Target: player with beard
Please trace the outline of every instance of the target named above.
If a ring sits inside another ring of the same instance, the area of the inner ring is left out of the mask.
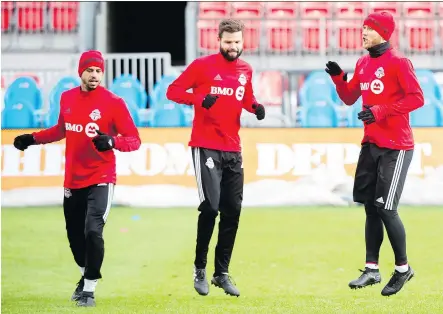
[[[22,151],[32,145],[52,143],[66,138],[64,194],[63,206],[68,240],[76,263],[79,267],[82,276],[71,298],[81,307],[95,306],[94,292],[98,281],[102,276],[100,272],[104,257],[103,229],[109,215],[116,177],[116,159],[113,149],[125,152],[137,150],[141,143],[138,131],[124,101],[100,85],[104,70],[104,60],[100,51],[88,51],[83,53],[79,61],[78,73],[81,78],[81,85],[63,93],[60,102],[60,112],[57,124],[51,128],[29,134],[24,134],[15,138],[13,146]]]
[[[243,108],[256,115],[258,121],[265,118],[265,107],[257,103],[252,89],[252,70],[249,64],[239,59],[243,49],[243,35],[244,25],[240,20],[226,19],[219,24],[218,40],[220,44],[220,53],[202,57],[194,60],[176,80],[168,88],[167,97],[174,102],[194,106],[195,114],[189,146],[191,146],[198,190],[200,200],[194,268],[194,288],[201,295],[206,295],[210,292],[206,276],[207,252],[219,210],[220,216],[218,240],[215,251],[215,269],[211,283],[223,289],[225,293],[234,296],[240,296],[239,291],[232,281],[228,271],[237,232],[242,205],[244,177],[239,131],[240,127],[240,118]],[[190,88],[193,93],[187,93]]]

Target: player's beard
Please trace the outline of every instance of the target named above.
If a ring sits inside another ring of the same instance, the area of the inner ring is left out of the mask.
[[[242,49],[237,51],[238,50],[231,50],[231,52],[236,51],[237,53],[235,57],[230,56],[229,54],[230,50],[224,50],[221,46],[220,48],[220,52],[227,61],[234,61],[239,58],[243,51]]]
[[[96,84],[97,85],[92,85],[90,81],[89,80],[87,81],[83,80],[83,85],[87,91],[91,91],[96,89],[100,84],[100,83],[97,79]]]

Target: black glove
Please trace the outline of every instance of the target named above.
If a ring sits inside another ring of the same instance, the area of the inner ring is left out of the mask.
[[[202,103],[202,106],[207,109],[209,109],[214,105],[216,101],[219,97],[220,96],[214,96],[210,94],[207,94]]]
[[[358,119],[363,121],[366,125],[368,125],[375,122],[375,117],[372,112],[369,105],[363,105],[364,108],[366,108],[366,110],[364,110],[358,113]]]
[[[96,130],[98,136],[94,137],[93,140],[92,140],[95,146],[98,151],[102,152],[113,149],[115,144],[114,138],[98,130]]]
[[[343,71],[339,65],[336,62],[330,61],[327,64],[326,62],[326,66],[325,70],[329,75],[334,76],[340,75]],[[347,73],[345,73],[342,80],[347,81]]]
[[[263,105],[259,104],[254,104],[253,103],[252,108],[255,109],[255,114],[257,118],[257,120],[263,120],[265,117],[265,109]]]
[[[13,144],[16,149],[23,151],[29,147],[31,145],[35,145],[36,143],[34,136],[31,134],[22,134],[24,135],[17,136],[14,140],[14,144]]]

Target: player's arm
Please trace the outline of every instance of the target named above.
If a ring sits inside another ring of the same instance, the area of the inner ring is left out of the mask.
[[[255,113],[255,108],[252,107],[257,104],[259,104],[258,103],[254,95],[253,87],[252,82],[252,76],[253,72],[251,68],[250,70],[250,74],[249,76],[250,78],[245,85],[245,94],[243,100],[243,108],[248,111],[252,113]]]
[[[66,132],[64,118],[63,114],[64,110],[64,106],[65,100],[64,93],[62,93],[60,101],[60,111],[57,124],[50,128],[36,132],[32,133],[35,140],[35,144],[45,144],[59,141],[65,138]]]
[[[114,144],[113,147],[117,150],[124,152],[129,152],[133,151],[138,150],[141,144],[141,141],[138,130],[134,123],[126,104],[123,99],[120,98],[116,100],[115,111],[113,120],[114,124],[116,130],[119,135],[113,137]]]
[[[340,98],[346,105],[350,106],[354,104],[358,99],[361,95],[360,83],[357,75],[354,75],[357,73],[359,67],[359,63],[358,61],[352,79],[347,83],[347,73],[344,72],[336,62],[329,61],[326,65],[328,67],[324,70],[331,75],[331,78],[336,86],[336,90]]]
[[[200,72],[198,60],[194,60],[179,76],[175,81],[170,84],[167,90],[166,97],[170,100],[180,104],[193,105],[201,105],[206,95],[198,95],[194,93],[188,93],[187,90],[197,87],[197,78]]]
[[[371,109],[377,122],[387,117],[406,114],[423,106],[424,104],[424,99],[423,92],[416,77],[413,66],[410,60],[406,58],[402,58],[399,62],[399,67],[397,71],[399,84],[404,93],[404,98],[393,104],[384,104],[372,106]]]

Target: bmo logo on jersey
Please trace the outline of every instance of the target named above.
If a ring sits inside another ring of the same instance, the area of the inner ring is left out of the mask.
[[[232,88],[221,87],[217,87],[211,86],[211,94],[222,95],[230,96],[233,95],[234,92]]]
[[[360,87],[361,91],[365,91],[370,90],[375,94],[377,95],[382,93],[384,89],[384,85],[382,81],[378,79],[374,79],[371,83],[366,82],[362,83],[360,83]]]
[[[211,91],[210,93],[214,95],[220,95],[231,96],[234,94],[234,90],[231,88],[223,87],[217,87],[211,86]],[[235,96],[238,101],[240,101],[242,100],[244,96],[245,90],[244,86],[239,86],[235,91]]]
[[[66,131],[70,131],[78,133],[80,133],[84,131],[87,136],[93,138],[91,137],[95,137],[97,134],[96,130],[100,128],[99,127],[96,123],[88,123],[83,129],[83,125],[79,124],[65,123],[65,127]]]

